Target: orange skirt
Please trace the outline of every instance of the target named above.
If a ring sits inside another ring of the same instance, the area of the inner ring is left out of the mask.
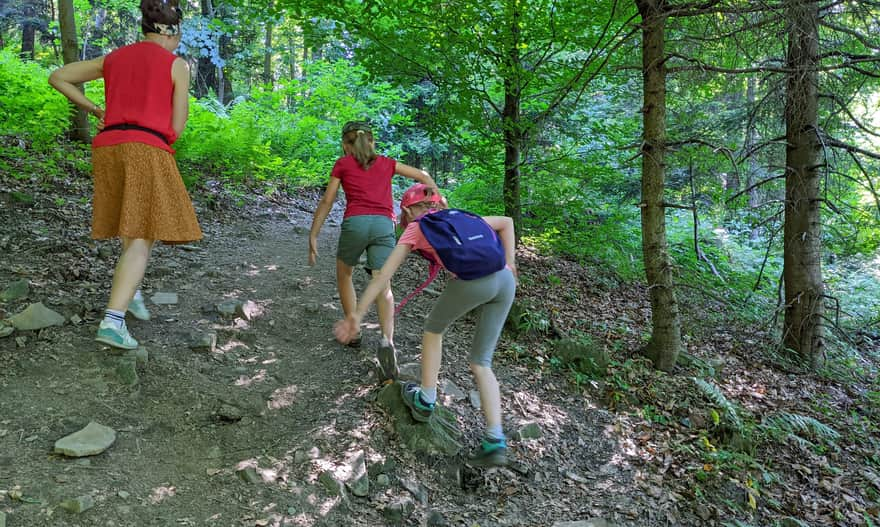
[[[172,154],[159,148],[139,143],[123,143],[116,145],[93,148],[92,157],[94,184],[92,238],[99,239],[122,237],[156,240],[168,243],[182,243],[201,239],[202,235],[191,200],[184,185]]]

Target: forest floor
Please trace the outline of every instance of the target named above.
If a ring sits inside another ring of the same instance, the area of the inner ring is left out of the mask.
[[[611,274],[520,248],[518,301],[531,308],[532,331],[505,332],[495,357],[507,432],[538,431],[532,439],[511,439],[511,453],[525,469],[455,470],[481,434],[483,418],[470,400],[453,394],[475,389],[465,358],[472,323],[466,319],[454,325],[445,341],[441,401],[457,415],[466,451],[455,457],[415,455],[399,442],[390,417],[375,402],[382,385],[375,374],[375,312],[369,314],[359,349],[341,345],[333,340],[331,326],[341,315],[335,288],[334,255],[342,207],[338,204],[322,232],[318,266],[307,267],[307,234],[318,193],[265,197],[237,197],[204,187],[193,194],[205,239],[185,246],[157,246],[143,285],[153,320],[128,322],[149,356],[137,365],[137,382],[120,374],[124,356],[92,340],[107,298],[117,246],[89,239],[89,178],[79,175],[66,178],[0,178],[0,290],[21,279],[29,283],[27,295],[0,304],[0,321],[39,301],[64,317],[63,325],[0,336],[0,522],[8,526],[225,526],[352,525],[547,526],[577,520],[593,526],[734,525],[874,525],[878,512],[877,407],[859,410],[876,386],[787,373],[763,362],[758,353],[767,340],[758,328],[737,328],[720,304],[683,305],[685,319],[714,318],[716,326],[688,338],[693,359],[670,376],[651,370],[637,352],[649,327],[650,308],[644,286],[621,283]],[[778,409],[817,417],[843,434],[832,450],[814,436],[812,446],[761,442],[723,460],[717,409],[725,405],[702,396],[690,379],[707,370],[744,415],[762,416]],[[551,338],[584,330],[613,356],[611,376],[590,381],[553,358]],[[53,453],[54,442],[92,422],[116,430],[116,442],[100,455],[76,459]],[[410,302],[398,318],[396,341],[402,364],[418,362],[422,319],[435,296],[427,291]],[[425,262],[411,257],[394,285],[399,298],[427,275]],[[350,481],[363,458],[371,486],[363,498],[332,482]],[[216,305],[231,301],[247,304],[239,316],[224,316]],[[92,507],[76,514],[61,507],[61,502],[82,497]],[[177,303],[153,304],[156,293],[177,293]],[[194,339],[216,335],[214,349],[194,346]],[[367,275],[358,271],[357,287],[363,289]]]

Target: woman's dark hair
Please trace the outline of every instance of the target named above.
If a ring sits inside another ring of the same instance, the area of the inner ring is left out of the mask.
[[[140,0],[140,8],[142,16],[142,31],[144,34],[149,33],[163,33],[155,24],[160,24],[166,26],[176,26],[180,24],[182,20],[182,12],[179,6],[179,0]]]

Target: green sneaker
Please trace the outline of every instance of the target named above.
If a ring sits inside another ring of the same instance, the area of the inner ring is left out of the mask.
[[[103,343],[116,348],[128,350],[135,349],[139,346],[138,341],[131,337],[125,325],[121,327],[117,328],[113,323],[102,321],[99,327],[95,340],[98,342]]]
[[[502,439],[498,441],[490,441],[484,438],[479,446],[468,460],[468,464],[478,467],[489,467],[504,466],[508,464],[507,455],[507,448],[506,441]]]
[[[413,419],[419,422],[428,422],[433,414],[434,408],[434,404],[426,405],[421,402],[419,395],[421,391],[417,384],[409,382],[401,385],[401,393],[403,401],[410,410]]]
[[[135,318],[139,320],[146,321],[150,320],[150,313],[146,306],[143,298],[138,299],[132,299],[127,308],[127,311],[132,314]]]

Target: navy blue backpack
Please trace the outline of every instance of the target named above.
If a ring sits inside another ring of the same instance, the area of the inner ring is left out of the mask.
[[[495,231],[478,215],[459,209],[447,209],[424,215],[417,219],[423,234],[436,253],[445,268],[463,280],[471,280],[490,275],[504,268],[506,264],[504,249]],[[413,297],[419,293],[433,281],[441,268],[440,263],[435,261],[429,253],[419,251],[420,254],[430,261],[429,278],[412,293],[401,301],[396,309],[396,313]]]

